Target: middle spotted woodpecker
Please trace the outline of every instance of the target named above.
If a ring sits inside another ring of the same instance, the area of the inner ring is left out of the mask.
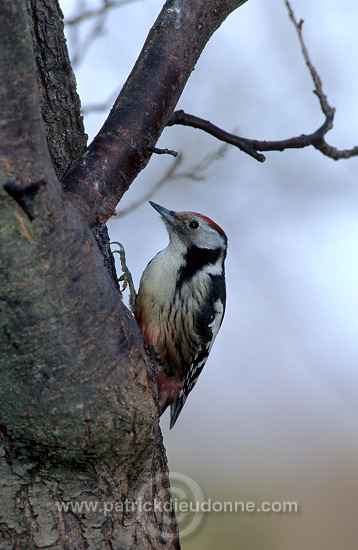
[[[161,216],[168,231],[170,240],[169,245],[151,260],[143,273],[134,309],[134,313],[143,333],[146,342],[152,349],[160,368],[158,374],[159,405],[162,413],[171,404],[171,414],[170,429],[174,426],[188,396],[196,383],[210,352],[212,345],[221,325],[225,311],[226,293],[224,265],[227,248],[227,238],[223,230],[214,222],[206,216],[193,212],[177,212],[171,211],[151,201],[151,205]]]

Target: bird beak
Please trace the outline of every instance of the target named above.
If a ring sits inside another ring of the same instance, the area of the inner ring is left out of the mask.
[[[175,216],[175,212],[167,209],[151,201],[149,201],[150,205],[158,212],[164,221],[170,223],[168,224],[173,225],[177,224],[177,220]]]

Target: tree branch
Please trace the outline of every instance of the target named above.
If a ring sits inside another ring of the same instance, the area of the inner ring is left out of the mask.
[[[86,222],[69,202],[64,200],[61,186],[55,174],[49,153],[41,113],[34,50],[26,4],[23,0],[4,0],[0,5],[0,121],[0,254],[2,261],[0,272],[0,495],[0,546],[24,548],[134,548],[139,544],[142,549],[179,548],[176,519],[166,503],[171,502],[166,461],[158,420],[155,374],[136,321],[123,303],[107,271],[92,232]],[[110,516],[66,513],[55,506],[57,501],[70,502],[81,498],[113,504]],[[117,511],[125,500],[136,502],[141,498],[153,504],[152,510]],[[60,26],[48,17],[38,21],[38,46],[47,49],[46,41],[42,42],[41,23],[53,30],[52,45]],[[43,2],[39,0],[39,9],[32,3],[32,13],[43,14]],[[56,61],[60,66],[63,59],[60,53]],[[155,507],[157,502],[164,504],[160,511]]]
[[[200,129],[222,141],[235,146],[252,157],[261,162],[265,161],[264,155],[259,154],[253,145],[255,140],[250,140],[230,133],[216,126],[209,121],[193,115],[185,113],[183,110],[178,110],[173,113],[166,126],[171,126],[178,124],[186,126],[190,126],[195,128]]]
[[[124,193],[141,170],[146,166],[152,153],[150,148],[155,145],[173,111],[191,73],[201,53],[210,37],[230,13],[247,0],[214,0],[210,2],[194,0],[167,0],[149,34],[137,61],[131,73],[102,128],[88,148],[64,176],[63,180],[68,196],[84,214],[91,225],[96,224],[101,216],[104,220],[115,207]]]
[[[335,109],[329,105],[327,98],[323,91],[323,87],[322,82],[317,72],[310,59],[308,51],[304,41],[302,32],[303,20],[297,21],[290,4],[288,0],[285,0],[285,4],[287,8],[290,19],[297,33],[303,56],[310,73],[315,86],[314,92],[318,97],[322,111],[326,115],[326,120],[322,127],[313,134],[311,134],[312,138],[312,145],[319,150],[325,155],[335,160],[351,158],[358,155],[358,147],[356,146],[348,150],[340,150],[326,143],[324,136],[333,126],[333,121],[335,113]]]
[[[49,149],[56,172],[60,178],[70,165],[85,149],[87,142],[87,137],[84,131],[83,121],[80,112],[80,100],[76,90],[76,80],[70,62],[66,42],[63,31],[62,13],[58,4],[53,2],[40,2],[36,0],[28,0],[28,10],[30,17],[31,29],[37,72],[37,78],[42,117],[44,125]],[[45,24],[49,21],[53,22],[51,25]]]
[[[175,111],[168,121],[167,126],[178,124],[195,128],[200,129],[222,141],[231,144],[260,162],[265,162],[265,156],[257,151],[282,151],[286,149],[297,149],[312,146],[319,150],[326,156],[335,160],[351,158],[358,155],[358,146],[348,150],[340,150],[328,144],[325,140],[325,135],[332,129],[335,111],[330,105],[324,92],[322,82],[317,72],[310,59],[307,48],[304,42],[302,32],[303,20],[297,21],[295,17],[289,2],[284,0],[289,13],[289,17],[295,28],[300,42],[302,54],[309,70],[315,86],[314,92],[318,97],[322,111],[325,116],[325,121],[316,131],[310,134],[303,134],[299,136],[281,140],[272,141],[248,139],[230,133],[216,126],[209,121],[205,120],[193,115],[186,113],[182,110]]]
[[[168,154],[173,156],[177,158],[178,154],[176,151],[165,148],[164,149],[158,148],[153,145],[148,145],[148,150],[154,153],[159,155]]]

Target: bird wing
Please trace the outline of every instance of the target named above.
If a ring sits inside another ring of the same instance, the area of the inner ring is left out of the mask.
[[[196,332],[200,335],[202,343],[199,349],[191,362],[191,366],[186,375],[184,382],[183,388],[180,392],[176,401],[171,404],[171,414],[170,429],[173,427],[182,409],[189,394],[194,387],[200,374],[204,367],[216,336],[222,323],[225,311],[226,300],[225,277],[224,273],[219,275],[210,275],[211,281],[211,289],[205,302],[202,310],[195,321]]]

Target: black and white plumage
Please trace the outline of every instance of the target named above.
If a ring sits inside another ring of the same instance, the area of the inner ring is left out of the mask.
[[[171,404],[171,417],[170,428],[173,427],[204,366],[222,322],[225,309],[226,293],[224,263],[227,249],[227,238],[224,232],[215,222],[203,215],[193,212],[174,212],[150,201],[152,206],[161,216],[167,228],[170,240],[169,245],[151,260],[143,273],[135,305],[134,312],[147,344],[151,346],[160,367],[158,374],[159,403],[162,413]]]

